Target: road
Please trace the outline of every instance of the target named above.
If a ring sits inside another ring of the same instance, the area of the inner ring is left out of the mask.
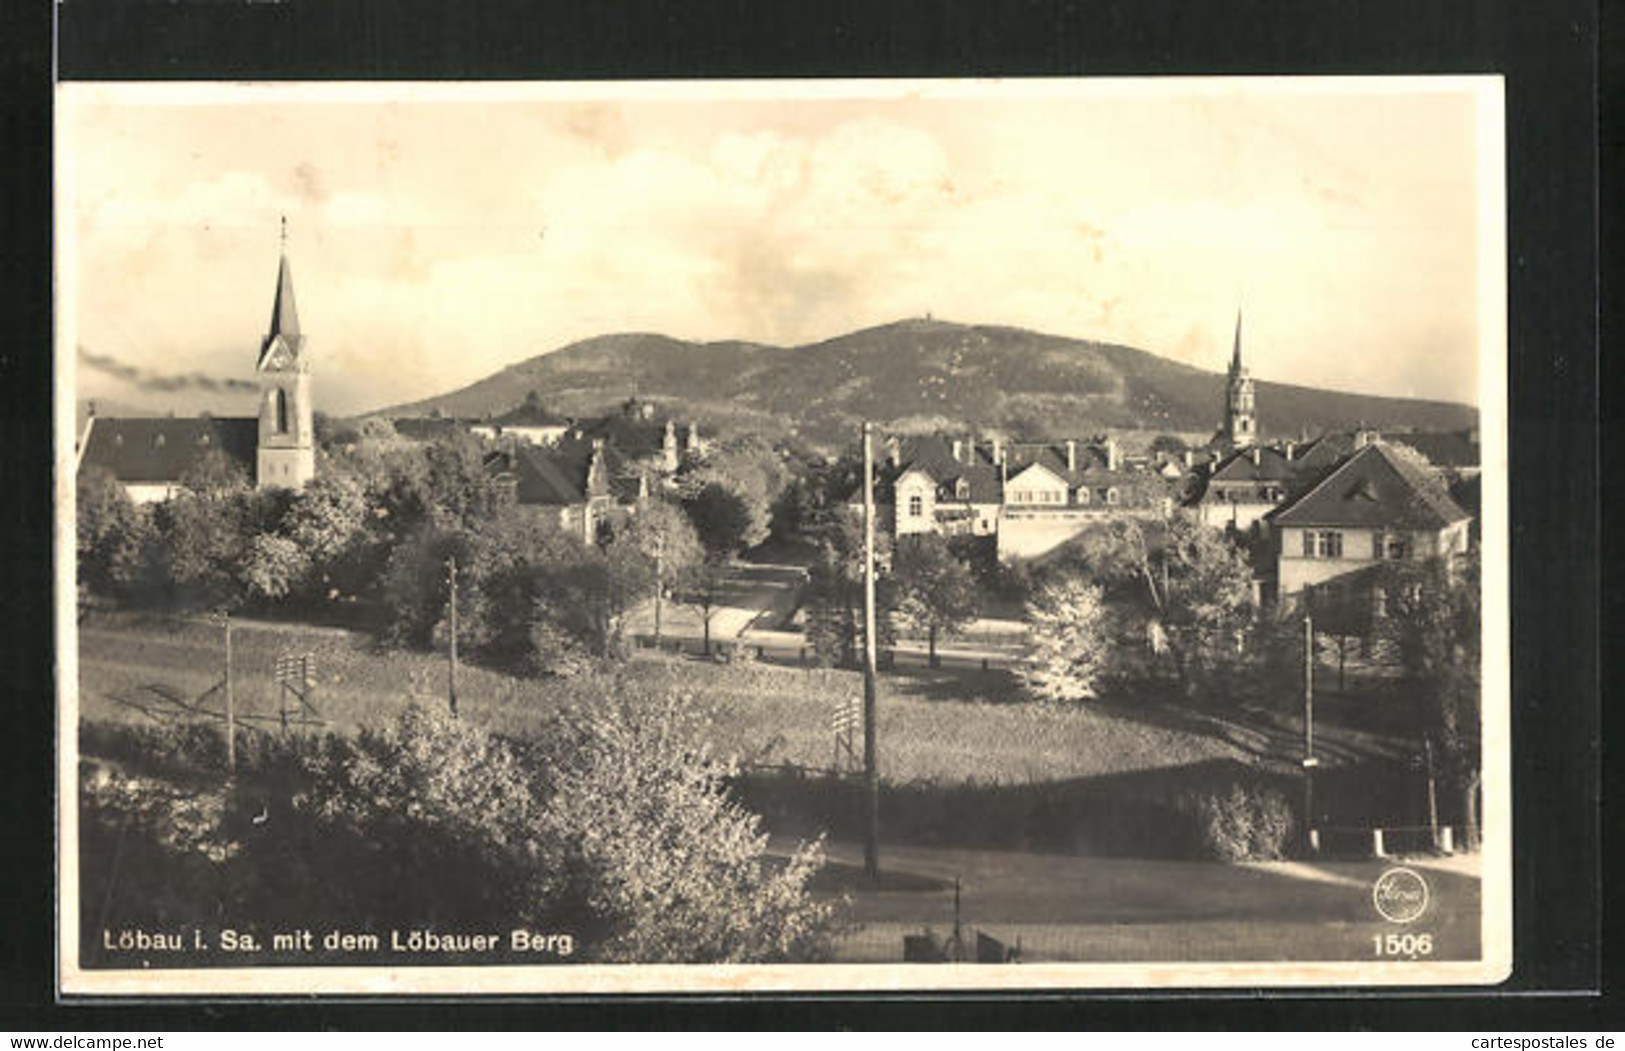
[[[799,661],[808,645],[801,630],[786,623],[798,606],[806,580],[803,566],[735,563],[730,569],[728,579],[710,613],[709,635],[713,645],[735,643],[758,649],[763,657],[792,662]],[[938,641],[938,661],[945,667],[1006,667],[1019,657],[1024,628],[1020,621],[977,619],[960,635]],[[661,635],[665,639],[695,645],[705,636],[704,616],[697,605],[668,601],[662,606]],[[929,646],[923,639],[901,639],[893,649],[897,663],[926,665]],[[627,629],[633,636],[652,637],[654,630],[653,602],[641,606],[627,616]]]
[[[1377,959],[1375,939],[1394,932],[1432,935],[1429,959],[1472,960],[1480,955],[1478,856],[1236,864],[1088,857],[882,845],[882,883],[877,890],[862,875],[862,849],[858,843],[827,844],[829,863],[815,887],[828,895],[851,894],[851,918],[860,926],[837,944],[837,957],[853,961],[900,959],[902,936],[928,929],[945,936],[954,926],[954,879],[959,879],[961,923],[1013,945],[1019,940],[1026,960],[1110,961],[1369,961]],[[1426,911],[1410,924],[1396,925],[1376,913],[1371,894],[1377,877],[1398,864],[1422,874],[1431,893]]]

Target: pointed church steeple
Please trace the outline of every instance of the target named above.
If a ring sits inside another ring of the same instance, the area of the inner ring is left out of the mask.
[[[262,342],[257,367],[261,390],[256,481],[260,487],[300,488],[314,476],[314,435],[310,363],[304,352],[305,338],[299,327],[286,245],[286,222],[283,218],[277,285],[269,330]]]
[[[1232,355],[1226,391],[1223,437],[1226,445],[1232,449],[1255,445],[1259,439],[1255,403],[1255,385],[1243,363],[1241,350],[1242,316],[1238,308]]]
[[[303,339],[298,320],[291,269],[287,254],[287,233],[286,218],[282,217],[281,241],[277,282],[268,332],[262,343],[258,366],[263,369],[269,362],[271,351],[278,345],[285,346],[289,360],[298,356]]]
[[[1230,369],[1232,374],[1239,373],[1242,369],[1241,343],[1242,333],[1242,313],[1238,308],[1234,338],[1232,359]]]

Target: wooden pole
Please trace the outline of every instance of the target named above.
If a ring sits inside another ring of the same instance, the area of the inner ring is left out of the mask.
[[[1427,784],[1427,800],[1429,827],[1433,843],[1437,848],[1439,841],[1439,830],[1433,750],[1430,737],[1424,737],[1424,753]]]
[[[654,637],[657,650],[660,645],[662,632],[663,572],[663,534],[657,533],[655,540],[655,557],[656,587],[654,617]]]
[[[1306,837],[1314,825],[1313,810],[1313,769],[1315,764],[1313,728],[1314,646],[1314,632],[1311,614],[1306,612],[1304,619],[1304,811],[1303,819]]]
[[[449,624],[450,630],[449,653],[448,695],[449,709],[455,715],[457,711],[458,623],[457,600],[457,566],[455,555],[448,559],[450,597]]]
[[[228,776],[235,777],[235,720],[232,675],[232,638],[229,611],[223,611],[222,618],[224,633],[224,688],[226,731],[226,745]]]
[[[864,701],[864,771],[866,806],[865,870],[870,879],[879,875],[879,802],[876,727],[876,649],[873,468],[872,425],[866,420],[863,426],[864,588],[864,644],[863,667]]]

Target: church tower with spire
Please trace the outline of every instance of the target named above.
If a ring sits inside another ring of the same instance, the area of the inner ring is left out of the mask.
[[[315,476],[314,433],[309,361],[297,316],[291,272],[286,250],[286,218],[282,222],[282,242],[276,290],[269,330],[262,341],[256,367],[260,389],[256,485],[261,488],[300,488]]]
[[[1228,374],[1223,434],[1225,441],[1231,449],[1244,448],[1258,443],[1254,382],[1242,360],[1241,341],[1242,326],[1241,315],[1238,310],[1232,357]]]

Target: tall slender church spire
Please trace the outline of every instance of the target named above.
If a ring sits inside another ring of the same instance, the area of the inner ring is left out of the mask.
[[[272,338],[281,335],[296,337],[300,334],[290,266],[287,255],[287,230],[286,217],[281,218],[281,240],[279,258],[279,271],[271,321],[268,336]]]
[[[1255,403],[1255,385],[1242,360],[1241,344],[1242,332],[1242,314],[1238,308],[1232,356],[1226,389],[1223,437],[1226,445],[1232,449],[1255,445],[1259,439]]]

